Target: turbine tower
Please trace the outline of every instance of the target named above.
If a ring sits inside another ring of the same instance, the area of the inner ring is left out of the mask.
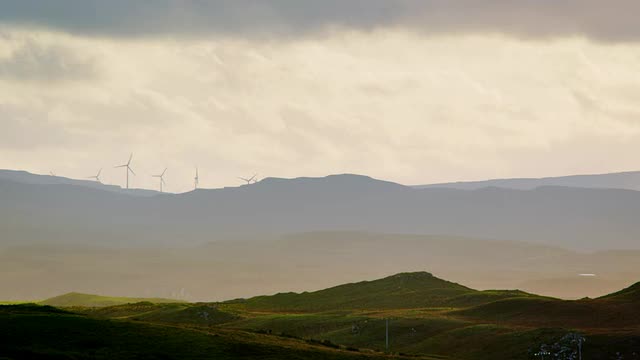
[[[102,168],[98,171],[97,175],[88,177],[86,178],[90,179],[94,179],[98,182],[102,182],[100,180],[100,176],[102,169]]]
[[[160,179],[160,191],[162,194],[163,190],[163,184],[165,184],[164,178],[163,177],[165,173],[167,170],[167,168],[165,168],[163,172],[159,175],[153,175],[151,176],[156,177]]]
[[[247,178],[239,177],[237,178],[240,179],[246,182],[248,186],[250,184],[251,184],[254,179],[256,178],[257,174],[254,174],[251,178]]]
[[[196,171],[194,179],[194,189],[197,189],[199,184],[199,180],[198,169],[196,166]]]
[[[130,165],[132,158],[133,154],[131,153],[130,157],[127,163],[122,165],[116,166],[114,167],[117,168],[126,167],[126,189],[129,189],[129,172],[131,172],[134,176],[136,175],[134,171],[131,169]]]

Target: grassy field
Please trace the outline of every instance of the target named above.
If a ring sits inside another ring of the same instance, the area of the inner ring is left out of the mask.
[[[367,352],[352,351],[290,338],[221,328],[197,328],[154,324],[132,321],[97,319],[60,310],[52,307],[31,304],[0,307],[0,357],[7,359],[205,359],[370,359],[386,359],[386,355]]]

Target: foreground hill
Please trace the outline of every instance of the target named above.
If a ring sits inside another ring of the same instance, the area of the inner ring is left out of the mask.
[[[445,183],[413,186],[416,188],[444,188],[468,190],[475,190],[488,187],[496,187],[523,190],[531,190],[543,186],[555,186],[589,188],[614,189],[622,189],[640,191],[640,171],[627,172],[587,175],[578,175],[554,177],[536,178],[490,179],[492,180],[461,182]]]
[[[637,285],[603,298],[566,301],[538,296],[516,291],[477,291],[464,286],[436,278],[427,272],[398,274],[377,280],[347,284],[315,292],[258,297],[244,301],[233,301],[222,303],[154,304],[147,302],[98,308],[72,308],[94,319],[112,319],[131,321],[138,324],[187,327],[213,333],[252,331],[267,339],[294,338],[304,343],[346,348],[366,353],[368,349],[384,350],[388,319],[391,351],[443,359],[532,359],[542,344],[563,344],[571,351],[577,351],[576,343],[563,342],[570,334],[587,338],[582,349],[585,359],[633,358],[640,347],[640,320],[638,316]]]
[[[403,273],[377,280],[342,285],[319,291],[299,293],[282,293],[271,296],[260,296],[245,300],[235,300],[227,303],[241,304],[245,308],[251,310],[292,311],[305,311],[309,312],[334,310],[379,309],[405,309],[448,306],[469,306],[512,297],[529,297],[533,295],[517,291],[477,291],[455,283],[440,279],[427,272],[415,272],[413,273]]]
[[[41,304],[59,307],[71,307],[75,306],[92,307],[102,307],[133,303],[141,302],[160,303],[179,303],[184,301],[175,299],[153,298],[142,298],[120,297],[112,297],[89,294],[78,293],[72,292],[44,300],[40,302]]]
[[[542,187],[528,191],[494,188],[488,188],[472,191],[445,189],[418,189],[356,175],[336,175],[323,178],[278,179],[268,178],[258,183],[234,188],[203,190],[177,195],[167,194],[149,197],[136,197],[73,185],[36,185],[0,180],[0,226],[4,230],[5,243],[30,243],[34,242],[115,245],[192,245],[220,239],[259,238],[289,233],[323,230],[344,230],[394,233],[443,234],[505,240],[519,240],[580,249],[600,249],[607,248],[638,249],[637,236],[640,230],[636,214],[640,212],[640,192],[627,190]]]
[[[597,300],[605,301],[618,302],[630,302],[637,303],[640,307],[640,282],[638,282],[624,289],[614,293],[601,297]]]
[[[583,299],[571,301],[548,298],[537,298],[533,297],[525,298],[510,298],[479,305],[454,312],[455,314],[465,317],[522,325],[537,326],[553,326],[576,327],[595,329],[605,329],[630,327],[634,328],[640,325],[640,282],[625,289],[596,299]]]
[[[54,308],[31,305],[8,305],[0,307],[0,358],[7,359],[212,359],[220,360],[233,359],[380,359],[388,357],[371,353],[361,353],[342,350],[320,344],[312,344],[299,340],[281,337],[263,335],[236,330],[191,328],[134,322],[95,319],[58,310]]]

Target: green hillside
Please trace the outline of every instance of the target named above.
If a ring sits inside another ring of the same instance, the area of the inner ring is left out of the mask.
[[[515,297],[487,303],[450,312],[453,315],[472,319],[531,326],[554,326],[596,329],[601,328],[637,327],[640,323],[640,314],[638,310],[640,303],[640,283],[620,291],[597,299],[563,300],[539,297]]]
[[[640,282],[637,282],[629,287],[614,293],[599,298],[597,298],[601,300],[620,301],[630,301],[640,303]]]
[[[113,297],[72,292],[47,299],[40,302],[40,304],[61,307],[71,307],[75,306],[92,307],[102,307],[133,303],[141,302],[162,303],[184,303],[184,301],[174,299],[156,298],[143,298],[121,297]]]
[[[216,304],[210,304],[200,303],[196,304],[184,303],[163,303],[140,302],[138,303],[126,304],[107,307],[96,307],[83,309],[77,308],[73,309],[96,318],[109,319],[128,319],[138,321],[143,321],[156,323],[177,324],[184,324],[204,326],[217,325],[241,319],[236,313],[221,310]]]
[[[230,301],[229,304],[241,304],[245,309],[252,310],[287,311],[300,311],[307,312],[345,310],[381,309],[404,309],[434,307],[455,307],[470,306],[511,297],[531,297],[536,296],[519,291],[502,291],[498,290],[484,291],[474,290],[459,284],[440,279],[427,272],[414,272],[412,273],[402,273],[377,280],[346,284],[319,291],[299,293],[281,293],[270,296],[260,296],[248,299]]]
[[[231,359],[336,359],[381,359],[390,357],[379,354],[342,350],[320,344],[310,344],[301,340],[226,329],[197,329],[127,321],[92,319],[85,316],[73,314],[49,307],[32,305],[26,306],[8,306],[0,307],[0,358],[7,359],[212,359],[220,360]]]
[[[557,344],[569,334],[578,334],[589,340],[584,344],[585,359],[615,359],[618,353],[632,360],[640,347],[640,316],[638,310],[637,285],[598,299],[562,300],[539,296],[516,290],[498,290],[478,291],[420,272],[399,274],[381,279],[343,285],[323,290],[299,294],[291,293],[218,303],[163,303],[141,302],[101,307],[67,307],[63,310],[32,304],[0,306],[0,358],[4,357],[3,336],[8,337],[9,358],[30,358],[63,354],[59,358],[191,358],[250,358],[271,359],[380,357],[385,348],[386,325],[389,321],[390,351],[428,359],[451,359],[466,360],[497,359],[532,360],[532,351],[544,344]],[[145,352],[145,338],[151,345],[151,352]],[[10,341],[16,329],[20,340]],[[64,326],[73,330],[65,334]]]

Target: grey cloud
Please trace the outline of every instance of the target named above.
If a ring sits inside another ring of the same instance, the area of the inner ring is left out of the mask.
[[[188,0],[183,1],[161,0],[154,1],[136,0],[70,0],[50,1],[28,0],[0,0],[0,22],[14,24],[52,28],[75,33],[108,36],[131,36],[178,35],[199,36],[216,35],[239,36],[299,36],[317,33],[334,26],[363,30],[370,30],[382,27],[405,27],[426,33],[497,32],[526,37],[572,36],[579,35],[602,41],[640,41],[640,28],[637,24],[637,15],[640,11],[640,3],[636,0],[504,0],[334,0],[312,1],[286,0],[214,0],[210,1]]]
[[[8,56],[4,58],[0,58],[0,78],[7,78],[22,81],[62,81],[91,78],[96,76],[98,72],[95,62],[90,58],[84,57],[72,50],[62,46],[52,45],[42,45],[32,41],[25,41]]]

